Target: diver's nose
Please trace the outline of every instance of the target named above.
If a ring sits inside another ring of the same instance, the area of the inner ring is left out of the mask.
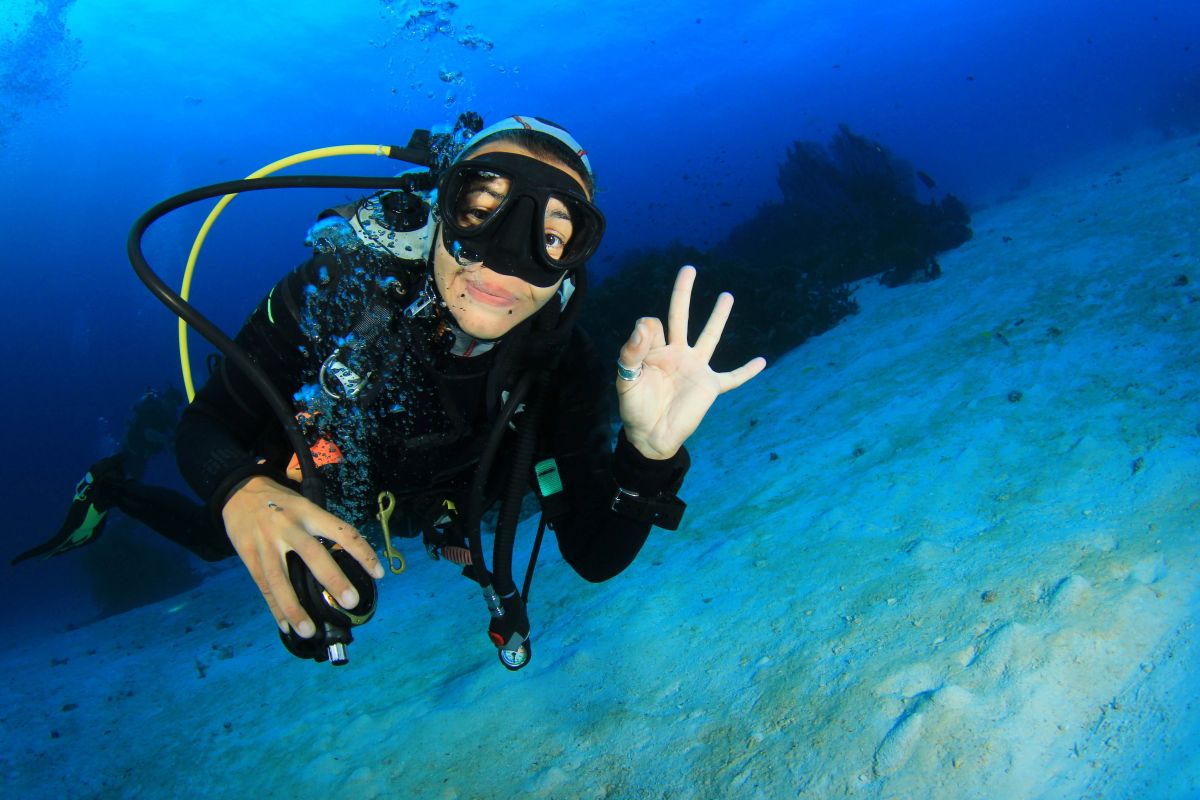
[[[514,274],[519,268],[532,260],[531,242],[534,235],[534,222],[537,206],[534,200],[528,197],[518,197],[513,207],[509,209],[488,251],[487,258],[489,265],[495,271],[507,274]]]

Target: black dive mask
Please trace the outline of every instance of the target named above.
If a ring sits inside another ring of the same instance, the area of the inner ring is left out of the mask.
[[[604,216],[586,197],[579,184],[565,172],[535,158],[507,152],[492,152],[454,164],[440,181],[438,202],[444,246],[462,266],[481,262],[494,271],[519,278],[539,287],[550,287],[565,273],[580,267],[597,249],[605,227]]]

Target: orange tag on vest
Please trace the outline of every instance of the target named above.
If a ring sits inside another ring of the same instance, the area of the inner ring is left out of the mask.
[[[340,463],[343,459],[343,455],[336,443],[328,439],[320,439],[311,446],[310,450],[316,467],[320,468],[326,465]],[[286,475],[290,479],[298,482],[302,480],[302,475],[297,454],[293,454],[286,471]]]

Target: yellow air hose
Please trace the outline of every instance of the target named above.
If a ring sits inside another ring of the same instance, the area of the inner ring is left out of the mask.
[[[262,178],[292,165],[328,157],[348,155],[369,155],[390,157],[392,148],[387,145],[370,145],[363,144],[325,147],[302,152],[271,163],[248,175],[248,179]],[[185,270],[179,296],[188,301],[191,282],[198,256],[208,233],[220,214],[236,194],[229,194],[222,197],[206,218],[199,231],[191,249]],[[186,393],[189,403],[195,398],[195,392],[191,370],[187,338],[188,325],[180,318],[178,328],[180,359]]]

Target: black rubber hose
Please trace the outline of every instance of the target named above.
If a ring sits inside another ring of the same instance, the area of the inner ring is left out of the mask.
[[[468,498],[466,531],[472,555],[472,569],[475,580],[485,587],[490,581],[483,554],[481,536],[481,521],[487,480],[504,436],[517,409],[527,395],[533,375],[526,372],[511,393],[489,435],[488,441],[482,454],[472,482]],[[511,564],[507,569],[511,575]]]
[[[527,403],[505,493],[502,497],[493,550],[493,586],[500,596],[507,596],[516,591],[512,570],[512,556],[522,500],[533,459],[541,413],[549,379],[549,371],[556,365],[552,363],[534,373],[533,401]],[[534,335],[540,338],[557,337],[560,347],[554,351],[555,362],[561,355],[561,348],[566,346],[565,338],[570,336],[587,292],[586,270],[582,267],[574,272],[575,291],[565,313],[558,316],[552,330],[535,330]],[[527,595],[545,524],[543,516],[521,594],[522,599]]]
[[[281,396],[269,379],[239,346],[158,277],[145,258],[141,242],[150,225],[170,212],[205,199],[248,191],[283,188],[340,188],[409,190],[413,184],[412,177],[392,178],[367,178],[356,176],[276,176],[231,181],[210,185],[179,194],[158,203],[137,219],[130,232],[127,245],[128,256],[135,272],[153,295],[219,350],[247,376],[267,401],[283,427],[300,461],[303,478],[302,491],[309,500],[324,507],[324,491],[308,446],[294,418],[294,410]]]
[[[546,517],[543,513],[540,519],[539,526],[531,552],[521,593],[522,600],[527,606],[529,601],[530,588],[536,565],[539,555],[540,549],[547,523]]]
[[[531,402],[527,402],[523,413],[514,456],[497,522],[493,552],[493,586],[501,598],[510,595],[517,590],[512,575],[512,557],[521,505],[535,450],[541,408],[547,385],[546,372],[538,372]]]

